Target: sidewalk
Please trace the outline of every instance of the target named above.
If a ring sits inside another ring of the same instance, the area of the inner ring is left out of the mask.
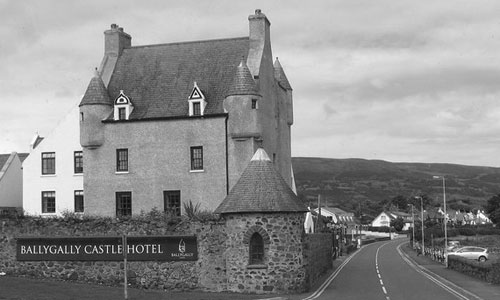
[[[500,299],[500,285],[494,285],[458,272],[454,270],[448,269],[443,265],[438,262],[432,260],[431,258],[419,255],[407,245],[400,247],[414,262],[432,273],[437,275],[451,282],[465,290],[470,292],[483,300],[496,300]],[[471,299],[479,299],[471,295]]]

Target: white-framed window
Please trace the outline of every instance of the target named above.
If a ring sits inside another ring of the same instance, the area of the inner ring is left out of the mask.
[[[42,175],[53,175],[56,173],[55,164],[56,155],[55,152],[44,152],[40,155],[42,155]]]
[[[196,82],[194,82],[194,86],[192,90],[188,99],[189,107],[189,116],[203,116],[207,103],[205,100],[205,96],[201,90],[198,86]]]
[[[42,203],[42,213],[55,213],[56,211],[56,192],[54,191],[42,191],[41,200],[42,200],[41,205]]]
[[[201,146],[190,147],[190,151],[191,169],[193,171],[202,171],[203,169],[203,147]]]

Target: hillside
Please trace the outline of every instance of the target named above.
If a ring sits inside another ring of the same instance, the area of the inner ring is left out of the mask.
[[[500,168],[471,166],[451,164],[421,163],[393,163],[380,160],[311,158],[298,157],[292,159],[298,195],[307,203],[316,204],[317,195],[321,195],[322,203],[354,212],[361,212],[366,215],[373,216],[377,215],[383,207],[383,202],[400,195],[407,198],[417,195],[426,195],[433,201],[432,205],[439,206],[443,200],[442,179],[433,179],[433,175],[444,175],[446,179],[446,188],[447,208],[468,210],[477,209],[482,209],[488,199],[495,195],[500,193]]]

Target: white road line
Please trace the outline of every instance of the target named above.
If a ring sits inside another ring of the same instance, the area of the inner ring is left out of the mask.
[[[355,255],[357,255],[364,246],[359,249],[359,250],[355,252],[342,263],[327,279],[314,293],[307,297],[301,300],[312,300],[318,298],[331,283],[337,276],[340,272],[348,263]]]
[[[484,300],[476,295],[460,287],[440,276],[427,269],[424,267],[417,264],[405,253],[401,250],[401,246],[405,244],[401,244],[396,248],[399,254],[407,264],[411,267],[416,271],[441,287],[445,290],[454,295],[459,299],[466,300],[471,300],[466,295],[474,299],[479,300]]]
[[[379,250],[383,247],[389,243],[388,241],[388,243],[384,243],[384,244],[377,248],[375,259],[375,262],[377,274],[380,280],[380,283],[383,291],[386,297],[386,300],[390,300],[390,298],[388,295],[387,291],[385,287],[382,279],[381,274],[378,267],[378,262]]]

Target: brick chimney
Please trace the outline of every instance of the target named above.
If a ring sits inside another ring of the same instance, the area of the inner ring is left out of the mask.
[[[250,46],[247,64],[251,72],[255,79],[258,79],[260,71],[261,64],[263,60],[268,60],[272,63],[272,57],[270,39],[270,23],[265,14],[262,13],[260,9],[256,9],[255,14],[248,17],[249,23],[249,31]]]
[[[123,49],[131,47],[131,36],[123,31],[123,28],[118,26],[117,24],[111,24],[111,28],[104,32],[105,38],[105,51],[104,56],[99,69],[100,74],[104,84],[107,87],[119,56],[123,53]]]

